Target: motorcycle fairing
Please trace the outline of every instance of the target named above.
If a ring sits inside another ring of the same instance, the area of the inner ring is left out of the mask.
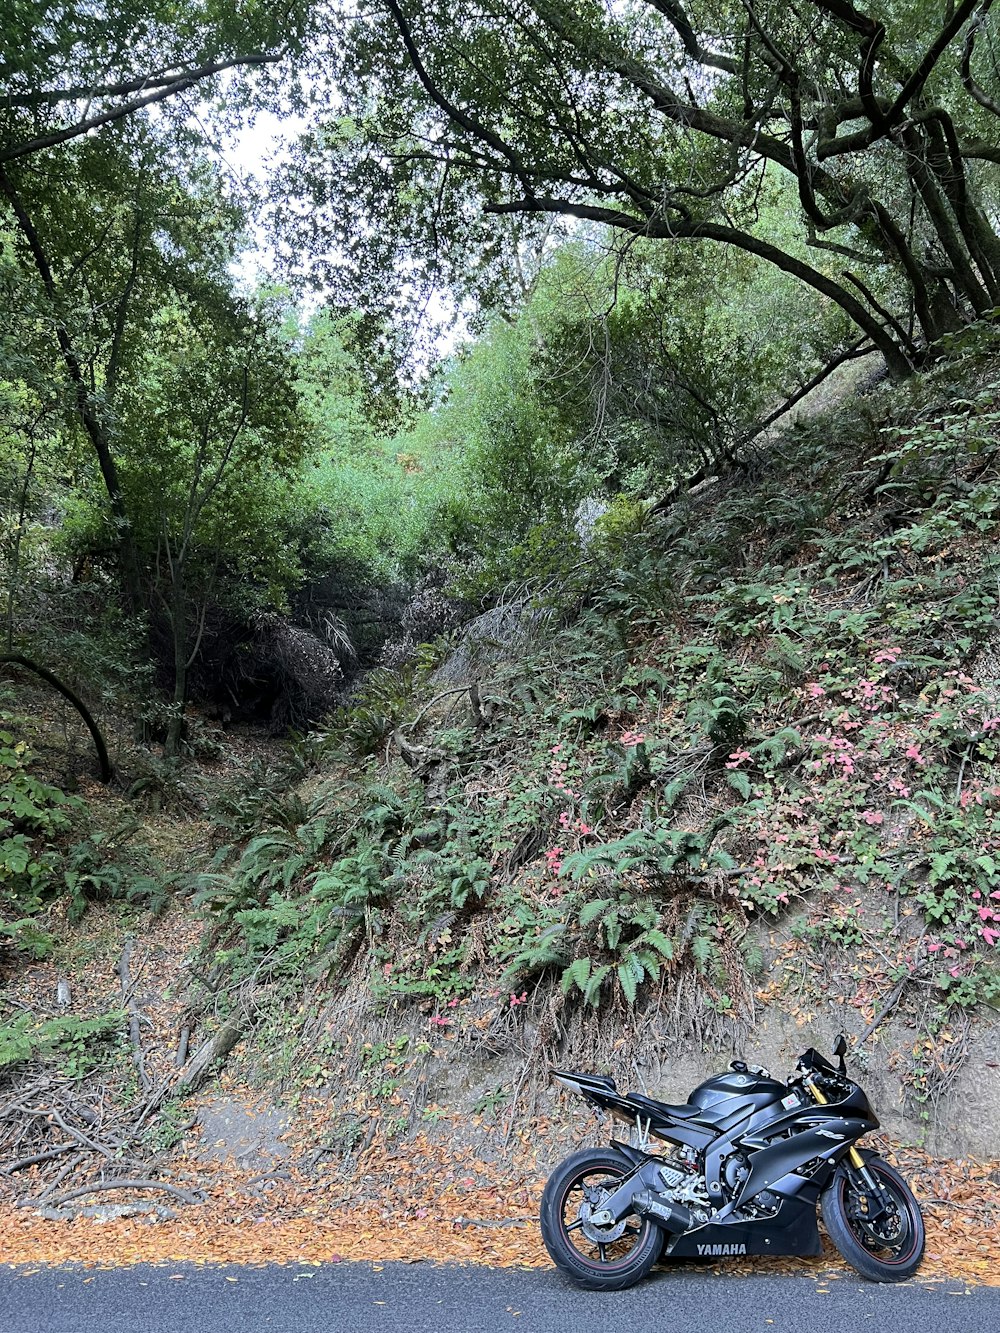
[[[657,1137],[698,1150],[704,1149],[717,1135],[719,1127],[692,1118],[699,1108],[686,1106],[675,1107],[648,1099],[619,1094],[613,1078],[570,1071],[554,1071],[554,1076],[568,1086],[575,1089],[591,1104],[629,1122],[633,1122],[639,1117],[650,1122],[650,1132]],[[679,1111],[682,1117],[677,1120],[670,1118]]]
[[[722,1166],[725,1157],[738,1148],[749,1149],[747,1160],[750,1171],[738,1194],[727,1207],[734,1210],[761,1191],[770,1188],[785,1177],[795,1173],[805,1164],[817,1160],[827,1164],[840,1157],[855,1141],[872,1128],[871,1123],[858,1117],[844,1117],[815,1110],[804,1117],[801,1113],[795,1117],[795,1132],[791,1138],[778,1138],[765,1147],[749,1141],[738,1133],[727,1135],[713,1143],[706,1155],[706,1174],[710,1196],[721,1194],[720,1186]]]
[[[816,1199],[818,1192],[814,1187],[809,1187],[800,1194],[783,1200],[776,1216],[748,1221],[731,1219],[727,1222],[716,1221],[689,1231],[669,1236],[664,1244],[663,1257],[669,1259],[735,1257],[742,1255],[772,1255],[812,1257],[822,1253],[816,1217]]]

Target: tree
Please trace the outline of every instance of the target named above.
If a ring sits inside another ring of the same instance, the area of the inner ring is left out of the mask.
[[[124,0],[111,10],[78,0],[16,0],[0,15],[0,164],[21,160],[85,136],[162,103],[191,94],[207,96],[218,88],[218,75],[230,70],[273,66],[302,47],[309,7],[294,0],[265,5],[242,4],[237,0],[205,0],[197,6],[179,7],[167,0]],[[179,115],[189,117],[190,105],[185,102]]]
[[[204,291],[199,302],[177,300],[159,313],[127,390],[120,396],[120,434],[124,493],[157,608],[169,627],[173,673],[172,707],[164,753],[176,756],[182,737],[189,671],[198,655],[211,602],[229,597],[245,615],[262,604],[279,602],[298,571],[287,538],[289,525],[283,511],[284,491],[302,460],[304,443],[291,364],[278,334],[278,319],[266,306],[253,307],[220,289],[207,313]]]
[[[321,148],[335,157],[329,171],[348,194],[322,184],[327,216],[365,252],[412,259],[417,236],[440,265],[449,243],[487,244],[481,211],[493,216],[554,215],[603,224],[626,234],[668,241],[699,239],[728,245],[762,258],[837,304],[902,379],[927,358],[929,346],[964,319],[988,314],[1000,301],[1000,242],[991,219],[1000,93],[996,72],[980,51],[993,0],[963,0],[939,10],[925,1],[874,0],[868,12],[845,0],[809,0],[795,7],[773,0],[634,0],[610,7],[592,0],[477,0],[473,3],[380,1],[372,12],[342,18],[335,78],[349,113],[326,131]],[[760,186],[775,170],[794,182],[802,237],[819,257],[810,261],[769,237],[756,217]],[[352,225],[361,205],[371,221],[366,232]]]
[[[238,0],[210,0],[185,12],[164,0],[127,0],[109,13],[79,0],[19,0],[0,17],[0,191],[25,262],[34,270],[38,288],[35,304],[53,333],[71,391],[74,410],[97,459],[117,531],[126,601],[135,610],[141,599],[138,554],[122,492],[114,440],[114,401],[135,331],[142,321],[142,296],[153,293],[149,274],[169,268],[170,250],[157,232],[166,204],[180,204],[167,230],[174,242],[188,192],[184,174],[204,175],[199,133],[191,129],[191,98],[218,95],[220,75],[237,68],[265,70],[302,47],[309,7],[296,0],[265,6],[240,4]],[[230,85],[227,97],[216,102],[213,119],[220,130],[231,115],[246,115],[253,106]],[[213,237],[232,238],[232,210],[227,224],[202,233],[203,248],[210,249]],[[161,104],[158,124],[148,118],[151,105]],[[286,79],[285,100],[295,98],[294,85]],[[265,100],[264,88],[257,88],[257,105]]]
[[[181,165],[162,129],[139,116],[71,146],[38,151],[19,169],[17,181],[0,165],[0,183],[12,207],[11,288],[16,297],[0,342],[20,343],[21,377],[46,386],[51,400],[61,361],[70,392],[62,396],[64,442],[80,435],[89,444],[107,500],[84,504],[73,530],[93,553],[120,554],[127,607],[167,626],[175,705],[167,737],[167,752],[175,753],[180,739],[189,668],[198,654],[208,601],[229,596],[242,583],[242,608],[275,601],[294,576],[294,556],[286,548],[287,521],[277,514],[286,477],[301,459],[302,443],[292,365],[280,336],[280,311],[236,297],[230,268],[246,217],[205,158],[193,154]],[[26,429],[17,431],[33,464]]]

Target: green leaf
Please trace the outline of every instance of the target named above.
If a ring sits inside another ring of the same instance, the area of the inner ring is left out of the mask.
[[[692,954],[699,972],[705,971],[714,951],[714,942],[707,935],[696,935],[691,943]]]
[[[617,912],[609,912],[603,921],[603,925],[606,943],[609,950],[615,952],[621,939],[622,929],[622,924]]]
[[[644,973],[642,966],[633,954],[617,966],[617,973],[620,985],[627,1001],[630,1006],[634,1004],[637,996],[638,984],[643,979]]]
[[[674,957],[674,945],[672,939],[659,929],[652,929],[646,931],[642,938],[644,943],[656,950],[663,958],[669,961]]]
[[[591,901],[584,905],[579,916],[579,922],[582,928],[592,924],[596,919],[604,914],[608,908],[613,907],[613,900],[609,898],[604,898]]]
[[[592,972],[584,991],[584,1002],[589,1005],[596,1005],[604,979],[611,970],[610,965],[603,965]]]
[[[576,959],[564,972],[561,981],[561,990],[565,996],[574,985],[585,994],[591,971],[591,961],[589,957]]]
[[[682,774],[671,781],[663,788],[661,798],[662,804],[668,809],[672,809],[688,785],[691,779],[691,774]]]

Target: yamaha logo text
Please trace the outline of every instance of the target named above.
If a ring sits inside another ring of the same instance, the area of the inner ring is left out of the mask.
[[[724,1243],[722,1244],[698,1244],[697,1249],[699,1256],[718,1256],[745,1255],[747,1251],[746,1244],[732,1243]]]

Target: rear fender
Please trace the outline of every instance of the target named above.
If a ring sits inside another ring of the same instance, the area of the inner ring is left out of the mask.
[[[641,1151],[630,1144],[613,1138],[611,1141],[612,1146],[630,1160],[634,1167],[639,1168],[650,1160],[649,1154]]]

